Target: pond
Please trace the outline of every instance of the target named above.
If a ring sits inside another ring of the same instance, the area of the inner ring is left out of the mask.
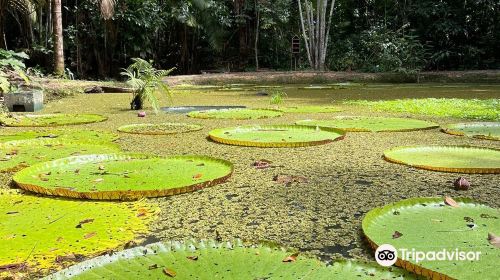
[[[100,114],[107,117],[107,121],[80,125],[76,129],[88,129],[115,132],[121,126],[138,123],[183,123],[201,125],[203,129],[181,134],[153,135],[122,133],[116,143],[123,151],[163,156],[176,155],[204,155],[229,161],[234,165],[234,172],[228,180],[218,185],[192,192],[168,197],[150,198],[142,202],[159,209],[156,219],[140,234],[150,240],[211,239],[265,241],[299,249],[327,260],[337,257],[358,258],[373,260],[373,253],[364,240],[361,228],[362,219],[371,209],[404,199],[416,197],[468,197],[492,207],[500,207],[498,184],[498,174],[461,174],[423,170],[383,160],[384,151],[400,146],[439,145],[468,145],[499,149],[500,142],[491,140],[445,134],[437,128],[403,132],[348,132],[342,140],[326,143],[322,145],[290,148],[269,148],[226,145],[207,139],[209,132],[215,129],[252,125],[292,125],[301,120],[324,120],[344,116],[409,117],[441,125],[478,120],[465,118],[486,117],[490,121],[498,122],[500,91],[500,85],[458,84],[369,84],[325,89],[300,89],[309,85],[283,85],[279,89],[288,94],[279,106],[269,104],[270,96],[257,95],[258,90],[272,92],[277,88],[251,88],[234,91],[211,88],[194,90],[174,90],[173,104],[164,99],[161,104],[165,106],[245,106],[249,108],[278,108],[292,106],[336,106],[341,110],[326,112],[286,113],[277,117],[247,120],[190,118],[183,114],[154,113],[149,111],[146,118],[137,118],[137,112],[127,110],[130,94],[78,95],[49,103],[42,113],[83,113]],[[375,101],[405,99],[425,99],[426,110],[412,113],[404,111],[406,105],[392,105],[393,111],[373,103],[345,102],[356,100]],[[452,183],[460,176],[465,176],[472,186],[468,191],[456,191]],[[3,173],[0,178],[3,188],[8,188],[13,174]],[[25,128],[1,128],[2,134],[28,130]],[[434,100],[429,98],[444,98],[436,110],[432,108]],[[472,99],[488,100],[484,103],[468,103]],[[478,111],[476,115],[460,114],[468,110]],[[452,115],[445,113],[455,110]]]

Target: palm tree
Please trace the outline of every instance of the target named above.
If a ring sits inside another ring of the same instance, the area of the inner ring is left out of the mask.
[[[62,17],[61,4],[61,0],[53,0],[53,19],[54,41],[54,73],[58,76],[64,76],[64,57],[63,34]]]

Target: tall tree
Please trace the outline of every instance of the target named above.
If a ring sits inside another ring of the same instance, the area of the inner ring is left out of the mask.
[[[313,5],[313,1],[308,0],[304,0],[304,10],[302,7],[302,0],[297,0],[298,2],[302,33],[305,43],[308,60],[310,65],[314,70],[321,71],[325,71],[325,63],[330,34],[330,28],[335,4],[335,0],[316,0],[316,9]],[[327,12],[329,9],[328,18],[327,17]]]
[[[62,15],[61,0],[54,0],[53,4],[53,19],[54,41],[54,74],[60,76],[64,75],[64,57],[63,38]]]

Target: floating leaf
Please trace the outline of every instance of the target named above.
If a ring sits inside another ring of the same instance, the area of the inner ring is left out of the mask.
[[[233,167],[230,162],[213,158],[200,156],[181,156],[161,157],[139,154],[124,154],[111,154],[70,157],[50,162],[45,162],[23,170],[15,174],[13,179],[20,187],[32,191],[46,194],[79,198],[102,199],[120,199],[125,200],[149,197],[165,196],[188,192],[215,185],[225,181],[232,173]],[[41,182],[32,178],[31,174],[38,174],[52,169],[51,182]],[[106,173],[95,172],[96,164],[106,164]],[[75,166],[79,166],[79,176],[74,175]],[[197,174],[194,179],[200,179],[193,183],[193,174]],[[80,176],[85,176],[86,180],[82,180]],[[89,184],[89,182],[98,183],[100,184]],[[125,179],[124,174],[130,177]],[[205,163],[201,167],[200,163]]]
[[[500,248],[500,237],[495,235],[492,233],[488,233],[488,239],[489,243],[497,248]]]
[[[299,254],[300,253],[295,253],[293,254],[288,256],[283,259],[282,262],[294,262],[296,261]]]
[[[435,128],[439,126],[438,124],[426,121],[414,119],[406,118],[371,117],[359,116],[339,116],[328,120],[307,120],[297,121],[296,124],[317,127],[326,127],[339,129],[352,132],[377,132],[388,131],[401,132]]]
[[[246,119],[257,119],[277,117],[284,115],[282,112],[276,110],[266,109],[248,109],[240,108],[238,109],[225,109],[215,110],[195,111],[189,112],[188,115],[189,117],[205,119],[235,119],[239,120]]]
[[[448,205],[452,207],[458,208],[459,206],[459,204],[452,198],[447,196],[444,198],[444,202]]]
[[[48,127],[66,125],[86,124],[87,123],[101,122],[107,120],[107,118],[101,115],[93,114],[37,114],[39,115],[31,114],[25,114],[25,115],[13,117],[4,115],[0,117],[0,122],[6,126],[23,127]]]
[[[164,268],[163,271],[164,274],[171,277],[175,277],[177,274],[176,272],[170,269],[166,268]]]
[[[154,135],[163,135],[189,132],[201,130],[203,128],[201,125],[182,123],[162,123],[160,124],[132,124],[119,127],[118,131],[122,132],[135,134]]]

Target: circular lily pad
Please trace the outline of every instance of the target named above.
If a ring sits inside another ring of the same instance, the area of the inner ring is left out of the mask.
[[[156,135],[163,135],[170,134],[183,133],[201,130],[202,126],[194,124],[180,123],[163,123],[159,124],[135,124],[125,125],[118,128],[118,131],[135,134]]]
[[[416,146],[414,147],[399,147],[388,150],[384,152],[384,158],[391,162],[408,165],[413,167],[430,170],[447,172],[470,173],[500,173],[500,149],[463,146]]]
[[[94,256],[115,248],[123,246],[127,242],[137,239],[139,234],[147,232],[148,228],[147,223],[152,220],[157,209],[153,208],[142,202],[129,203],[125,202],[118,203],[112,202],[87,202],[63,199],[46,198],[23,194],[9,190],[0,190],[0,246],[1,250],[0,259],[0,267],[10,266],[14,270],[24,264],[28,266],[32,271],[58,267],[67,262],[73,262],[85,256]],[[0,278],[2,278],[2,272],[0,268]]]
[[[48,127],[53,126],[74,125],[92,123],[97,122],[101,122],[107,120],[107,118],[101,115],[93,114],[42,114],[38,115],[30,114],[26,114],[13,116],[15,115],[4,116],[0,117],[0,121],[3,125],[7,126],[18,127]]]
[[[468,136],[477,138],[493,140],[500,140],[500,122],[473,122],[471,123],[460,123],[443,126],[443,132],[454,135],[464,136]]]
[[[277,110],[267,109],[224,109],[220,110],[215,110],[197,111],[189,112],[188,115],[189,117],[205,119],[235,119],[239,120],[248,119],[257,119],[277,117],[282,116],[283,113]]]
[[[39,139],[56,139],[60,140],[81,141],[98,142],[100,143],[111,142],[119,138],[118,134],[105,131],[85,130],[52,129],[50,130],[42,130],[36,131],[32,130],[28,131],[21,131],[4,133],[0,134],[0,142],[4,142],[16,140]]]
[[[120,151],[119,145],[111,144],[106,144],[102,143],[98,144],[87,142],[77,142],[54,139],[33,139],[29,140],[23,140],[11,141],[4,143],[0,143],[0,171],[13,171],[18,170],[36,163],[70,156],[87,154],[102,153],[111,153]]]
[[[310,86],[301,87],[298,89],[314,90],[320,90],[329,89],[333,89],[333,87],[331,86],[324,86],[316,85],[312,85]]]
[[[362,222],[362,229],[372,247],[376,248],[383,244],[390,244],[396,248],[398,258],[397,265],[415,273],[423,275],[431,279],[498,279],[498,261],[500,257],[500,250],[489,243],[488,233],[500,233],[500,211],[465,199],[456,199],[459,207],[452,207],[445,204],[441,198],[412,198],[374,209],[367,213]],[[417,262],[415,254],[403,258],[404,248],[410,252],[413,250],[426,253],[431,252],[439,252],[445,250],[449,253],[462,252],[480,252],[480,259],[475,261],[454,259],[450,260],[428,259]]]
[[[297,147],[319,145],[324,144],[343,139],[344,132],[336,129],[328,128],[318,128],[305,126],[291,125],[268,125],[264,126],[245,126],[217,129],[210,131],[209,136],[213,141],[231,145],[262,147]]]
[[[375,117],[353,116],[340,116],[327,120],[304,120],[298,121],[295,123],[302,125],[326,127],[336,128],[352,132],[383,132],[388,131],[401,132],[435,128],[439,126],[438,124],[426,121],[407,118],[397,118]]]
[[[242,244],[239,240],[220,243],[209,240],[197,242],[198,241],[156,243],[141,247],[132,248],[115,254],[102,256],[89,260],[68,268],[45,278],[45,280],[64,279],[87,279],[106,278],[112,275],[118,279],[166,279],[170,277],[177,279],[296,279],[311,280],[352,279],[416,279],[410,274],[399,269],[391,268],[384,268],[376,264],[359,261],[341,261],[328,265],[314,258],[300,255],[295,256],[294,252],[279,248],[273,248],[263,245],[251,246]]]
[[[139,154],[102,154],[70,157],[37,164],[16,173],[13,179],[21,188],[35,192],[51,195],[93,199],[132,199],[146,197],[168,196],[197,190],[224,182],[232,174],[233,168],[231,163],[223,160],[200,156],[184,156],[158,157]]]
[[[281,108],[278,110],[288,113],[324,113],[339,112],[343,110],[338,107],[334,106],[296,106],[292,107],[287,107]]]

